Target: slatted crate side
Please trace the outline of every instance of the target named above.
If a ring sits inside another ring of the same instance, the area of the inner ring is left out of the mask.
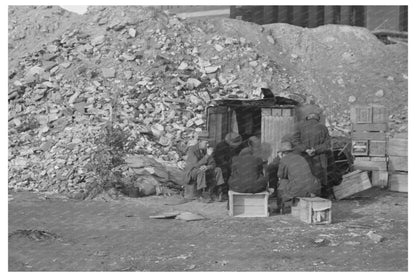
[[[380,170],[374,170],[376,171],[372,171],[372,175],[371,180],[372,186],[382,187],[383,188],[388,186],[388,175],[389,177],[388,171]]]
[[[351,132],[351,136],[353,140],[370,140],[385,141],[387,140],[386,135],[386,133],[382,132],[371,132],[361,131]]]
[[[366,171],[358,173],[357,174],[343,179],[340,185],[336,186],[333,187],[334,194],[337,200],[338,199],[342,199],[350,196],[354,194],[365,190],[371,188],[371,184],[370,180]]]
[[[389,156],[408,156],[408,140],[403,138],[390,138],[388,141],[387,152]]]
[[[369,143],[369,156],[386,156],[387,146],[386,141],[370,140]]]
[[[368,131],[370,132],[375,131],[380,132],[378,131],[386,132],[388,129],[388,124],[386,123],[353,123],[352,126],[352,131]]]
[[[408,171],[408,157],[406,156],[389,156],[388,165],[388,169],[390,172],[397,171]]]
[[[373,104],[372,107],[372,123],[384,123],[388,122],[388,118],[387,111],[386,107],[385,107],[381,105]]]
[[[267,192],[254,194],[250,193],[240,193],[229,191],[229,206],[230,204],[229,214],[230,216],[243,217],[266,217],[269,215],[268,210],[268,198],[269,194]]]
[[[389,188],[391,191],[402,192],[408,192],[408,175],[407,173],[395,172],[389,174]]]
[[[387,162],[385,161],[379,161],[367,160],[369,161],[363,160],[359,160],[355,159],[353,165],[353,169],[356,170],[366,170],[370,171],[375,170],[387,170]]]
[[[351,108],[350,118],[352,123],[372,123],[372,108],[369,106],[362,106],[356,105]]]

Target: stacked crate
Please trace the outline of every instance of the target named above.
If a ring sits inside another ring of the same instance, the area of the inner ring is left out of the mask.
[[[408,144],[407,133],[405,134],[399,134],[394,137],[389,139],[388,144],[388,152],[389,160],[388,165],[390,190],[395,191],[404,192],[408,192]]]
[[[387,113],[385,107],[380,105],[370,105],[366,106],[358,105],[351,108],[352,134],[352,154],[354,157],[354,162],[353,166],[354,170],[362,170],[371,171],[371,177],[372,185],[375,186],[386,187],[388,182],[387,161],[387,138],[386,133],[388,129],[388,123]]]

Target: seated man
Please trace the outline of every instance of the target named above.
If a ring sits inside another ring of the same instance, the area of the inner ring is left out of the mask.
[[[243,144],[242,143],[242,139],[240,135],[236,133],[231,132],[226,135],[224,140],[217,144],[214,151],[213,156],[217,167],[220,167],[222,172],[225,183],[223,187],[219,187],[219,195],[220,201],[225,199],[228,191],[228,180],[231,174],[231,170],[232,158],[238,155],[242,149]]]
[[[185,166],[184,184],[188,185],[196,183],[197,192],[201,193],[206,200],[212,200],[212,193],[215,186],[219,186],[224,184],[222,173],[220,168],[216,166],[215,162],[212,156],[213,149],[209,147],[207,132],[199,132],[197,144],[190,146],[187,153],[186,168]]]
[[[263,172],[263,160],[259,157],[253,155],[253,153],[255,146],[253,143],[254,141],[249,139],[249,146],[241,151],[240,154],[232,159],[232,167],[231,176],[229,180],[229,186],[230,190],[237,192],[244,193],[256,193],[261,192],[266,190],[268,181]]]
[[[295,153],[291,142],[286,141],[282,143],[279,153],[281,156],[278,172],[279,183],[278,192],[278,210],[284,206],[284,202],[291,200],[296,197],[305,197],[318,196],[320,195],[321,187],[320,181],[312,173],[309,164],[300,154]]]

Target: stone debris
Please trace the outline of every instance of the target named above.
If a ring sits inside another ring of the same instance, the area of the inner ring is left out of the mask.
[[[8,112],[9,142],[9,188],[17,190],[47,191],[72,195],[86,195],[98,178],[89,167],[93,154],[97,149],[96,141],[109,121],[129,134],[125,143],[134,143],[132,155],[158,160],[153,173],[148,167],[124,168],[123,178],[131,178],[135,174],[141,174],[141,182],[154,184],[145,188],[136,186],[142,194],[161,193],[164,186],[181,186],[180,177],[186,157],[186,148],[196,141],[196,132],[206,128],[205,108],[216,99],[233,95],[247,99],[260,99],[258,84],[265,83],[277,95],[299,99],[304,103],[314,102],[324,109],[331,135],[347,134],[350,125],[348,99],[361,99],[359,83],[374,88],[371,82],[376,82],[373,73],[367,82],[353,72],[349,75],[344,74],[346,65],[335,72],[344,82],[340,90],[332,71],[308,73],[310,68],[325,68],[325,66],[314,67],[314,63],[319,62],[320,46],[295,49],[297,54],[290,52],[292,33],[287,31],[293,28],[299,36],[301,30],[286,24],[266,25],[270,32],[264,33],[259,25],[231,19],[187,21],[154,9],[137,6],[91,6],[86,14],[79,16],[56,7],[32,6],[9,6],[9,108]],[[387,81],[390,87],[376,86],[386,91],[393,91],[392,86],[397,85],[399,92],[386,94],[377,101],[385,101],[392,113],[389,118],[392,132],[407,132],[407,101],[389,101],[390,94],[397,99],[407,99],[407,64],[396,62],[388,66],[398,72],[382,72],[388,76],[404,76]],[[368,41],[357,43],[361,48],[366,43],[385,60],[387,50],[373,41],[375,36],[358,34]],[[359,48],[347,53],[354,53],[354,67],[362,57]],[[332,29],[325,34],[337,33],[347,27],[323,27]],[[333,44],[331,51],[335,51],[339,39],[326,41]],[[316,87],[324,88],[334,94],[322,94]],[[297,63],[294,68],[290,61],[295,54]],[[335,56],[325,51],[325,59]],[[281,52],[275,51],[278,46],[282,48]],[[338,50],[340,57],[345,50]],[[306,52],[316,48],[314,53]]]

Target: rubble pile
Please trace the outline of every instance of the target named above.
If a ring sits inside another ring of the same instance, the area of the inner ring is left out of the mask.
[[[23,7],[9,7],[9,121],[9,188],[52,191],[69,194],[88,191],[97,178],[87,167],[97,146],[95,142],[104,127],[110,122],[129,133],[128,141],[135,142],[133,154],[152,157],[163,163],[183,168],[187,145],[195,143],[195,133],[205,128],[205,109],[214,99],[222,97],[235,97],[253,99],[261,98],[261,88],[267,86],[277,95],[294,98],[301,102],[316,102],[326,111],[331,132],[346,129],[349,116],[347,103],[369,101],[362,87],[374,90],[375,97],[392,108],[391,97],[403,97],[393,93],[393,84],[400,82],[400,95],[407,95],[407,83],[394,67],[388,72],[377,73],[376,68],[371,71],[377,81],[384,78],[392,87],[380,86],[372,88],[360,74],[355,80],[342,76],[343,84],[324,79],[346,71],[361,74],[357,62],[344,55],[355,66],[347,70],[346,66],[336,71],[337,63],[329,58],[331,66],[319,68],[319,59],[311,54],[318,46],[295,52],[291,51],[290,36],[285,40],[284,32],[277,29],[231,19],[186,21],[151,8],[118,6],[92,6],[83,16],[73,15],[56,7]],[[391,113],[391,121],[407,126],[407,115]],[[49,32],[40,32],[33,26],[46,26],[50,22]],[[323,92],[336,86],[336,93],[330,97]],[[400,112],[407,110],[407,102],[403,101]],[[349,91],[350,84],[354,84],[357,90]],[[25,19],[25,12],[33,19]],[[385,56],[388,50],[380,50]],[[402,51],[395,55],[401,57]]]
[[[265,82],[277,83],[278,91],[284,93],[291,83],[290,76],[257,50],[254,44],[241,37],[225,37],[221,35],[207,33],[202,29],[152,9],[116,7],[92,7],[80,22],[42,46],[40,50],[28,53],[20,58],[17,66],[9,78],[9,187],[23,189],[50,190],[62,193],[70,193],[81,190],[86,192],[97,176],[85,169],[96,146],[94,142],[102,129],[110,120],[130,133],[130,140],[136,143],[135,153],[159,158],[167,162],[174,162],[182,169],[187,145],[194,143],[195,133],[205,128],[205,108],[215,98],[231,95],[247,98],[259,98],[261,88]]]

